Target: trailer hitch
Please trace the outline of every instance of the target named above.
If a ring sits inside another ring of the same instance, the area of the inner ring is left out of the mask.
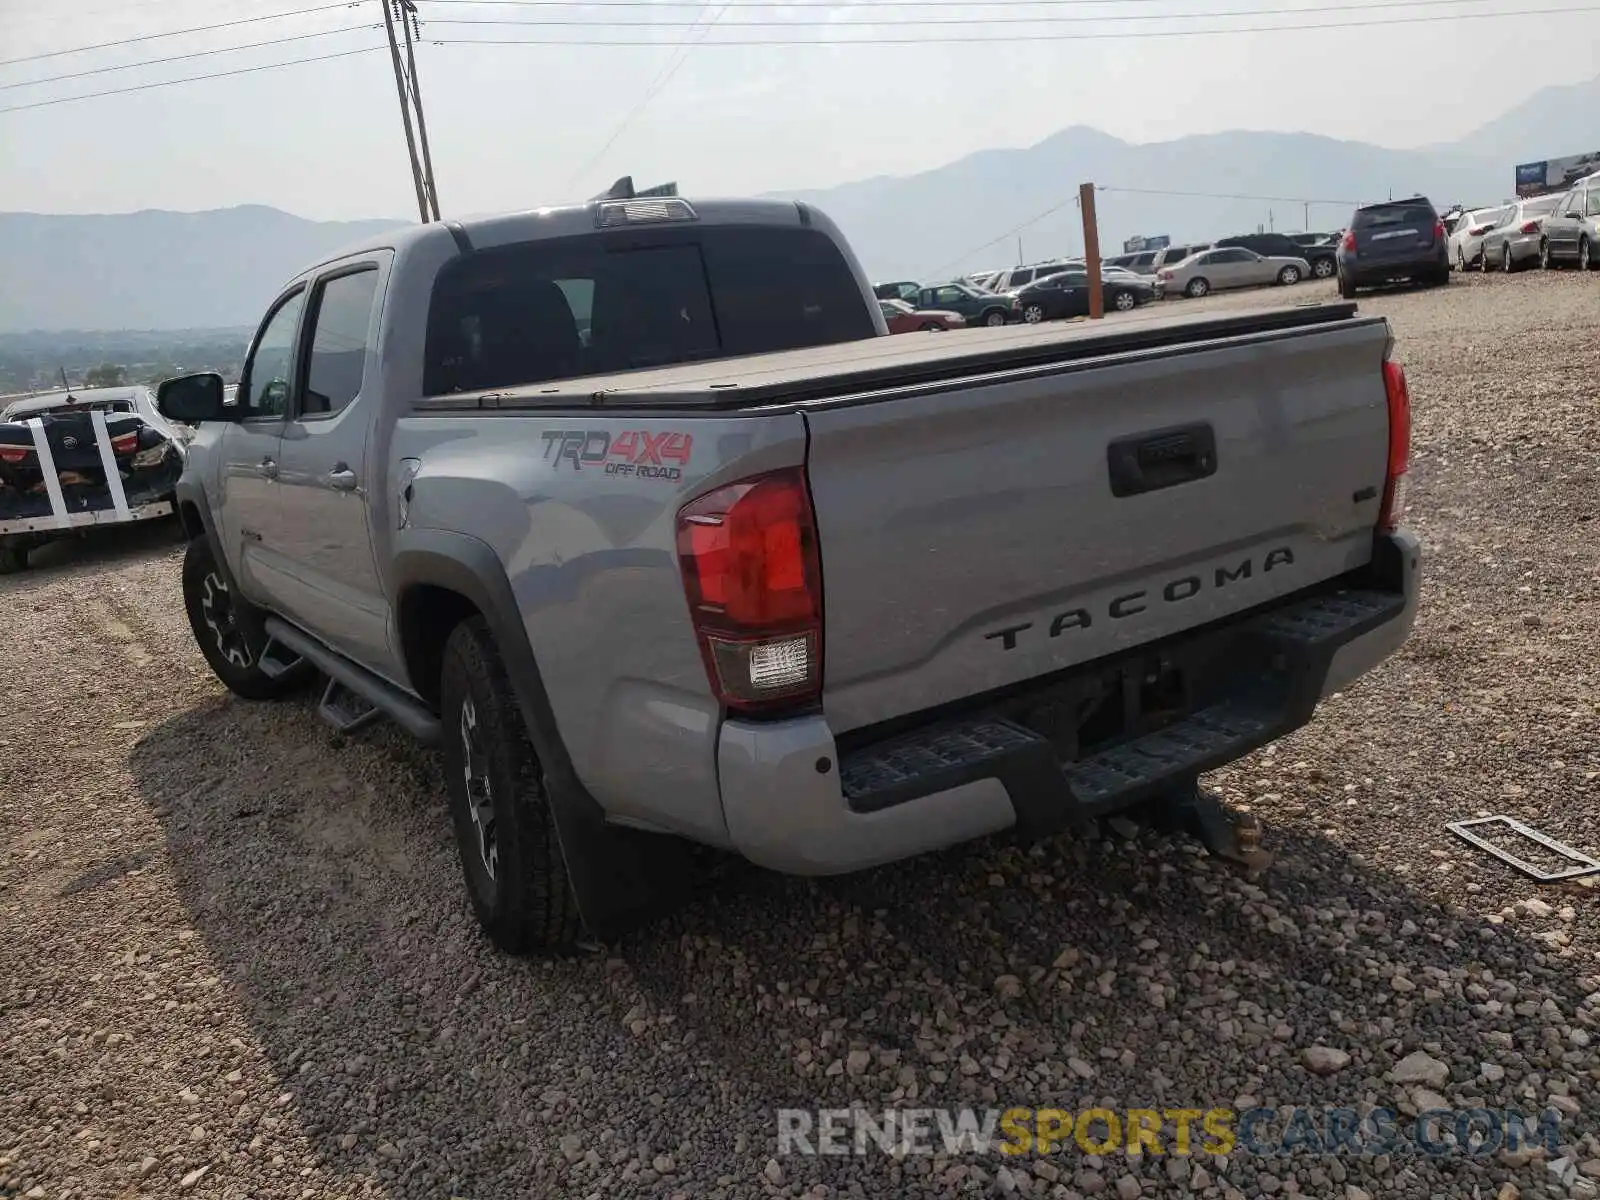
[[[1140,815],[1149,826],[1165,831],[1186,833],[1200,841],[1211,854],[1240,866],[1247,880],[1257,880],[1271,865],[1276,855],[1262,846],[1262,827],[1254,813],[1231,811],[1216,793],[1201,787],[1195,782],[1158,795],[1145,805]]]

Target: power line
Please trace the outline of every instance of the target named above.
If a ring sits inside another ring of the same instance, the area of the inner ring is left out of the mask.
[[[680,48],[633,107],[627,112],[608,138],[581,168],[572,174],[563,190],[569,190],[590,170],[601,162],[605,156],[654,98],[662,92],[685,62],[695,46],[702,43],[706,36],[730,6],[730,0],[725,0],[705,24],[698,39],[676,43]],[[694,19],[697,23],[704,11],[703,6]]]
[[[106,73],[140,68],[221,54],[257,49],[336,35],[374,30],[380,27],[376,24],[371,24],[288,36],[251,43],[191,52],[135,62],[95,68],[38,79],[0,84],[0,91],[49,84]]]
[[[964,45],[1070,41],[1136,40],[1239,35],[1254,33],[1290,33],[1418,24],[1477,19],[1514,18],[1543,15],[1592,13],[1600,10],[1600,4],[1574,7],[1510,10],[1488,13],[1455,13],[1357,21],[1199,29],[1122,31],[1093,33],[1045,33],[1008,35],[995,37],[817,38],[722,39],[699,41],[606,38],[602,39],[494,39],[430,38],[433,45],[447,46],[650,47],[675,46],[729,47],[862,46],[959,44]],[[1105,21],[1119,20],[1108,16]]]
[[[286,12],[262,15],[184,29],[147,34],[101,43],[55,50],[0,61],[0,67],[90,51],[113,48],[154,40],[231,28],[249,24],[317,13],[358,6],[358,0],[341,0],[341,2],[327,4]]]
[[[964,261],[973,255],[997,243],[1007,240],[1047,217],[1071,205],[1076,205],[1078,198],[1073,196],[1066,200],[1054,205],[1002,234],[970,249],[942,264],[931,273],[936,275],[941,273],[948,267]]]
[[[1309,13],[1380,11],[1405,8],[1434,7],[1487,2],[1483,0],[1384,0],[1366,5],[1323,5],[1282,9],[1252,9],[1181,14],[1169,13],[1154,14],[997,17],[944,17],[840,22],[823,20],[773,21],[722,21],[718,28],[760,28],[772,30],[817,27],[837,29],[907,26],[1104,23],[1109,22],[1187,20],[1291,16]],[[430,26],[601,27],[636,28],[696,27],[698,21],[619,21],[587,18],[485,19],[458,18],[430,19]]]
[[[0,114],[41,108],[108,96],[132,93],[213,79],[242,75],[293,66],[339,59],[380,50],[385,47],[371,46],[356,49],[193,76],[172,80],[161,81],[5,107],[0,109]]]

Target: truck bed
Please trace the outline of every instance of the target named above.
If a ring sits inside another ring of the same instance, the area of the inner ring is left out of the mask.
[[[967,330],[946,334],[904,334],[801,350],[649,369],[489,391],[456,393],[424,398],[414,406],[420,411],[561,409],[578,405],[607,409],[694,409],[718,411],[838,402],[888,390],[956,382],[980,374],[1049,370],[1085,360],[1154,353],[1166,356],[1227,339],[1276,335],[1290,337],[1341,322],[1381,324],[1381,317],[1355,321],[1358,307],[1352,303],[1320,303],[1284,309],[1174,315],[1150,311],[1114,320]]]

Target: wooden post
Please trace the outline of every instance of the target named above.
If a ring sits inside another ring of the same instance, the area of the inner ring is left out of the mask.
[[[1085,254],[1089,293],[1089,316],[1093,321],[1104,317],[1104,301],[1095,202],[1095,189],[1092,183],[1080,184],[1079,197],[1083,223]]]

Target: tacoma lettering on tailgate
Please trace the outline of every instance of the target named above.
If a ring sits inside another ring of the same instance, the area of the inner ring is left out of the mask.
[[[1114,597],[1106,606],[1105,617],[1112,620],[1126,619],[1145,611],[1153,605],[1181,603],[1209,588],[1214,590],[1251,578],[1256,566],[1255,560],[1247,558],[1235,564],[1215,566],[1209,574],[1195,573],[1171,580],[1158,590],[1138,589]],[[1048,637],[1058,637],[1070,629],[1090,628],[1095,618],[1088,608],[1079,607],[1061,611],[1048,624]],[[1019,635],[1035,627],[1033,622],[1024,622],[985,633],[985,640],[998,640],[1004,650],[1016,649]],[[1289,547],[1281,547],[1269,551],[1260,562],[1260,570],[1263,575],[1276,567],[1294,564],[1294,555]]]
[[[630,430],[614,435],[605,430],[585,431],[548,431],[542,434],[545,444],[545,461],[554,463],[558,469],[566,462],[575,470],[602,469],[606,474],[675,481],[682,478],[682,468],[689,466],[692,454],[692,435],[679,431],[653,432],[646,430]]]

